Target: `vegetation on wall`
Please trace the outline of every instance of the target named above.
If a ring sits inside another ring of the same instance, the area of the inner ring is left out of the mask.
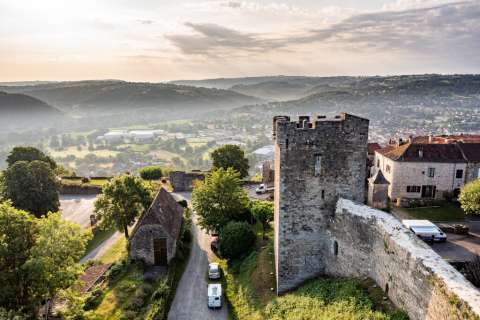
[[[468,214],[480,214],[480,179],[478,179],[466,184],[464,187],[463,187],[459,196],[459,200],[461,204],[463,210]]]

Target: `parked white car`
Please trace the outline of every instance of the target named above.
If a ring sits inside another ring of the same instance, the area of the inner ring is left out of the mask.
[[[220,279],[221,276],[220,267],[218,263],[211,263],[209,264],[208,273],[208,277],[213,280]]]
[[[435,224],[428,220],[402,220],[402,223],[408,228],[416,235],[423,240],[429,242],[446,242],[447,238],[446,234],[435,225]]]
[[[274,188],[272,187],[268,187],[264,184],[260,184],[260,186],[255,189],[256,194],[264,194],[268,192],[273,192]]]
[[[207,304],[209,308],[221,308],[222,304],[222,291],[221,284],[209,284],[208,287],[208,302]]]

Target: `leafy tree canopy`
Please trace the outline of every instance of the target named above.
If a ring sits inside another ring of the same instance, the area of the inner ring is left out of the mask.
[[[274,217],[274,206],[273,202],[267,201],[255,201],[251,203],[251,211],[256,220],[258,221],[262,224],[263,230],[263,237],[265,237],[265,232],[268,228],[271,221],[273,221]]]
[[[207,231],[218,231],[229,222],[233,220],[246,220],[248,211],[249,200],[245,190],[241,186],[240,174],[232,168],[225,169],[221,168],[213,171],[206,177],[205,181],[199,182],[193,191],[192,198],[192,204],[199,217],[198,224]]]
[[[79,225],[63,220],[59,213],[51,213],[42,218],[36,218],[24,211],[14,208],[10,202],[2,202],[0,206],[0,233],[1,237],[0,246],[0,280],[2,287],[0,291],[0,305],[10,311],[26,313],[30,318],[35,318],[38,312],[38,308],[44,300],[51,299],[58,290],[70,286],[75,280],[81,270],[78,261],[84,253],[87,241],[91,238],[91,231],[84,232]]]
[[[113,226],[123,233],[128,240],[128,227],[134,224],[136,218],[140,216],[149,206],[152,201],[152,196],[148,189],[140,178],[125,173],[124,175],[116,177],[103,187],[102,192],[95,202],[95,210],[100,222],[104,226]]]
[[[238,258],[249,250],[255,241],[255,234],[249,224],[245,222],[237,222],[231,221],[221,230],[220,235],[220,251],[223,257],[230,259],[234,258]]]
[[[240,173],[241,178],[248,176],[248,171],[249,167],[248,160],[245,156],[244,152],[239,146],[233,145],[225,145],[219,148],[218,148],[211,153],[211,157],[213,161],[213,168],[222,168],[224,169],[233,168]]]
[[[462,209],[464,210],[466,214],[480,214],[480,178],[467,184],[463,187],[459,196],[459,200],[461,204]]]
[[[59,207],[59,184],[53,171],[48,163],[40,160],[34,160],[30,162],[24,161],[16,161],[5,170],[3,178],[3,190],[4,198],[10,199],[16,208],[28,211],[39,217],[48,213],[58,211]]]
[[[31,162],[37,160],[43,161],[48,163],[52,169],[55,169],[57,165],[53,159],[41,151],[33,147],[23,147],[14,147],[11,152],[8,156],[6,161],[7,161],[8,166],[12,166],[15,162],[22,161]]]
[[[141,178],[145,180],[157,180],[162,178],[162,171],[160,167],[158,166],[149,166],[141,169],[139,173],[140,173]]]

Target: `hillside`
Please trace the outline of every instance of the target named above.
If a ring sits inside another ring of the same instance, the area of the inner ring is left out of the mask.
[[[28,86],[18,86],[0,87],[2,91],[24,93],[43,100],[52,105],[64,111],[78,115],[90,115],[94,113],[100,115],[151,111],[149,112],[167,111],[179,114],[200,112],[238,107],[247,104],[260,102],[260,99],[244,95],[236,92],[226,90],[199,88],[170,84],[136,83],[112,80],[99,81],[62,82]]]
[[[43,126],[62,117],[62,113],[45,102],[33,97],[23,94],[10,94],[0,91],[0,125],[3,130],[11,128],[30,126],[37,127]]]
[[[235,110],[235,114],[249,115],[253,118],[262,120],[269,124],[273,115],[284,114],[288,115],[309,114],[313,115],[318,114],[333,115],[342,112],[348,112],[371,119],[371,138],[376,141],[395,134],[415,134],[461,132],[478,132],[480,120],[480,75],[418,75],[416,76],[370,77],[357,78],[352,81],[339,84],[323,84],[309,89],[305,97],[288,101],[267,103],[267,104],[243,107]]]

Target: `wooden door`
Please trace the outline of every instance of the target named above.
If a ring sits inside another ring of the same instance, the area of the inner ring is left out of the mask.
[[[163,238],[159,239],[154,239],[153,241],[154,257],[154,264],[158,266],[166,266],[167,264],[167,240],[166,238]]]

